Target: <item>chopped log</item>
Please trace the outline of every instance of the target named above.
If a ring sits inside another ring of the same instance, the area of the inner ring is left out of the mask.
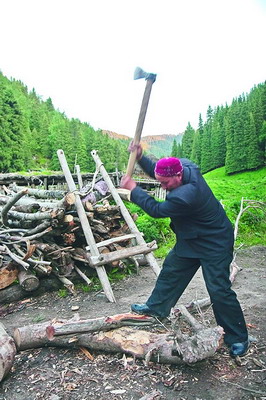
[[[30,292],[36,290],[39,286],[39,280],[37,276],[33,274],[29,271],[21,270],[18,275],[19,283],[24,290],[28,292]]]
[[[15,207],[20,206],[25,206],[33,204],[38,204],[39,206],[39,202],[37,202],[37,200],[31,197],[27,197],[25,198],[21,198],[16,202]],[[10,195],[0,195],[0,204],[3,205],[7,204],[10,200]]]
[[[212,328],[204,331],[204,336],[196,335],[188,338],[180,343],[178,354],[173,352],[176,347],[176,341],[170,334],[159,334],[141,330],[135,330],[131,328],[125,327],[110,331],[91,334],[84,334],[79,337],[76,344],[95,350],[102,350],[112,352],[117,352],[128,353],[138,358],[147,359],[148,356],[151,361],[162,363],[173,364],[187,363],[191,364],[209,357],[213,356],[220,345],[220,342],[223,336],[223,331],[221,327]]]
[[[13,211],[15,211],[21,213],[34,213],[41,208],[40,204],[36,203],[32,203],[28,204],[29,203],[22,205],[17,205],[13,206]]]
[[[74,335],[102,330],[107,331],[124,326],[151,326],[154,322],[154,318],[146,316],[142,316],[130,313],[126,313],[107,317],[102,317],[94,319],[82,320],[55,320],[16,328],[13,334],[18,350],[25,350],[31,348],[43,347],[43,346],[56,344],[57,337],[66,337],[67,341],[69,340],[69,335]]]
[[[69,225],[73,223],[74,222],[74,218],[73,215],[67,214],[69,215],[65,215],[63,221],[64,224]]]
[[[33,221],[24,221],[8,219],[7,226],[11,228],[21,228],[21,230],[27,230],[31,229],[35,227],[35,222]]]
[[[154,318],[149,316],[133,314],[134,313],[125,313],[123,314],[119,314],[107,317],[102,317],[94,319],[73,321],[67,321],[64,323],[54,323],[47,327],[46,330],[49,340],[53,340],[54,336],[59,336],[72,334],[92,332],[99,331],[109,331],[109,330],[124,326],[150,326],[154,324]]]
[[[30,293],[26,291],[18,284],[10,286],[0,290],[0,304],[6,304],[19,301],[30,296],[32,297],[39,296],[48,292],[57,290],[62,288],[63,284],[56,277],[50,276],[48,278],[44,278],[40,279],[40,284],[38,288]]]
[[[18,273],[18,268],[11,262],[6,265],[7,266],[2,266],[0,269],[0,289],[3,289],[9,286],[17,279]]]
[[[123,250],[118,250],[114,252],[111,252],[107,254],[101,254],[97,257],[91,257],[91,266],[95,266],[103,264],[108,264],[114,261],[131,257],[135,255],[142,254],[147,254],[157,249],[157,245],[155,241],[149,243],[132,247],[126,248],[121,249]]]
[[[9,336],[5,330],[4,326],[0,321],[0,383],[6,375],[7,375],[11,368],[13,364],[16,353],[16,348],[15,343],[12,337]]]
[[[44,209],[65,208],[67,209],[74,204],[73,202],[75,198],[75,197],[74,193],[68,192],[70,193],[66,193],[64,197],[57,200],[53,199],[38,199],[31,197],[28,196],[24,198],[20,198],[13,207],[16,209],[19,207],[21,207],[24,213],[24,207],[29,207],[29,211],[32,207],[37,207]],[[9,196],[4,195],[0,195],[0,204],[4,205],[8,203],[9,202],[11,197]]]
[[[89,212],[93,212],[93,207],[91,202],[87,201],[83,201],[84,209]]]
[[[58,190],[45,190],[39,189],[27,188],[28,192],[29,195],[39,199],[56,199],[60,200],[66,195],[66,191]],[[11,188],[15,191],[19,191],[21,188],[22,187],[14,186]]]
[[[58,209],[54,209],[50,211],[44,211],[33,213],[27,213],[14,211],[10,210],[7,215],[12,219],[24,220],[33,221],[42,221],[48,219],[52,219],[56,218],[58,219],[62,219],[64,214],[62,210],[60,208]],[[5,225],[7,226],[7,219]]]
[[[56,204],[56,208],[59,208],[68,209],[75,204],[75,194],[71,192],[68,192],[61,201]]]
[[[64,328],[64,322],[45,323],[18,328],[14,332],[14,337],[18,350],[24,350],[35,347],[41,347],[45,345],[64,347],[79,346],[87,347],[94,350],[128,353],[135,357],[161,363],[174,364],[188,363],[189,364],[202,360],[213,355],[219,346],[223,336],[223,329],[218,326],[200,331],[190,337],[187,335],[183,337],[181,341],[177,343],[177,340],[173,334],[165,333],[158,333],[124,327],[108,330],[112,326],[119,326],[119,324],[130,325],[139,325],[139,321],[151,322],[151,317],[141,316],[137,316],[133,314],[122,314],[122,316],[116,316],[105,318],[101,318],[94,320],[88,320],[86,328],[82,325],[81,321],[73,322],[69,321]],[[88,332],[95,329],[97,329],[97,332]],[[87,333],[82,333],[85,328]]]

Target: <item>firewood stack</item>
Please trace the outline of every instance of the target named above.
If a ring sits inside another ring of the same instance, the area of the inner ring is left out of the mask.
[[[74,292],[74,286],[70,278],[78,274],[88,283],[90,283],[88,276],[94,275],[94,268],[89,261],[87,245],[75,206],[75,194],[57,190],[53,191],[33,189],[22,189],[13,185],[9,188],[3,187],[0,196],[0,209],[2,220],[0,231],[0,290],[10,285],[17,279],[25,291],[34,291],[39,285],[40,278],[50,275],[56,275],[70,291]],[[128,227],[121,214],[119,206],[110,204],[108,194],[108,188],[104,181],[98,181],[91,191],[89,186],[81,189],[79,193],[96,243],[109,240],[109,244],[99,248],[100,253],[106,253],[130,246],[132,239],[126,236],[129,232]],[[124,267],[124,261],[119,260],[110,262],[109,267]],[[115,242],[111,239],[123,236],[123,241]]]

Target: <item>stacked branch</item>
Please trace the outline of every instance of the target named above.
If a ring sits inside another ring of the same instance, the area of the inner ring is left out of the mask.
[[[0,195],[0,208],[2,223],[0,230],[0,290],[6,288],[18,279],[20,286],[27,292],[36,290],[42,277],[51,275],[56,277],[68,288],[70,292],[74,294],[74,286],[72,279],[78,278],[85,280],[87,284],[92,283],[88,277],[95,274],[95,268],[90,261],[90,253],[75,205],[75,194],[59,191],[52,191],[32,189],[19,189],[13,185],[12,190],[7,193]],[[96,182],[93,192],[89,187],[83,188],[80,193],[85,212],[92,230],[95,241],[100,253],[104,254],[108,262],[107,267],[113,268],[115,267],[124,268],[128,259],[132,262],[131,258],[127,256],[127,249],[132,246],[134,239],[122,217],[119,206],[110,204],[106,187],[100,182]],[[115,260],[105,255],[115,251],[124,249],[124,259]]]

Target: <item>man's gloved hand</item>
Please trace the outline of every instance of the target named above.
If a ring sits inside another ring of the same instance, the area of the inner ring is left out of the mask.
[[[128,190],[131,191],[138,185],[136,183],[130,176],[126,175],[124,176],[123,176],[120,183],[120,187]]]
[[[136,159],[139,160],[141,159],[143,154],[142,155],[143,151],[142,146],[139,144],[134,144],[134,141],[132,140],[129,145],[128,147],[128,151],[130,152],[134,152],[136,149]]]

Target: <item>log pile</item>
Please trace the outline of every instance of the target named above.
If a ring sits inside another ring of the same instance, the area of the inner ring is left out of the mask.
[[[0,196],[0,208],[2,223],[0,230],[0,286],[1,292],[17,279],[25,292],[37,290],[41,278],[49,276],[56,276],[73,294],[74,286],[70,278],[77,275],[90,284],[88,276],[95,275],[95,268],[90,262],[90,255],[75,205],[75,194],[70,192],[41,190],[27,188],[23,189],[13,185],[9,188],[4,187]],[[92,230],[94,238],[99,248],[99,253],[106,254],[119,249],[125,249],[125,260],[110,260],[107,267],[117,267],[123,269],[127,260],[127,248],[131,246],[133,238],[121,214],[119,206],[110,204],[108,197],[108,189],[102,180],[95,184],[93,191],[88,192],[88,188],[84,187],[80,193],[85,212]],[[0,302],[5,302],[5,296],[0,297]]]

